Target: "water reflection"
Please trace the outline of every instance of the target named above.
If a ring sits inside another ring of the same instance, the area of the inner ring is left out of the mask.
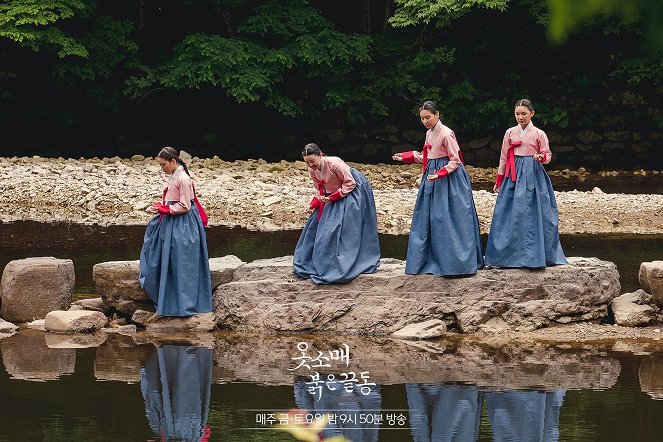
[[[663,400],[663,380],[663,341],[624,341],[574,344],[533,342],[495,337],[481,341],[449,338],[428,342],[407,342],[394,340],[344,337],[247,335],[222,332],[179,340],[140,333],[129,337],[110,333],[104,340],[94,336],[51,335],[37,330],[23,330],[0,341],[5,371],[0,369],[0,397],[13,406],[3,408],[0,440],[205,440],[211,427],[210,441],[293,440],[267,426],[257,429],[254,409],[283,410],[293,407],[293,387],[296,407],[338,415],[324,436],[328,438],[339,433],[354,442],[386,442],[466,440],[584,441],[589,440],[657,440],[663,432]],[[368,396],[357,390],[326,390],[319,401],[307,391],[311,371],[303,370],[293,378],[293,356],[298,356],[297,343],[304,341],[311,345],[310,355],[339,348],[344,343],[351,349],[349,370],[370,372],[370,381],[380,385]],[[341,413],[382,415],[383,424],[338,419]],[[387,414],[405,415],[405,425],[388,425]],[[39,383],[25,381],[50,380]]]
[[[72,349],[77,348],[91,348],[89,347],[97,348],[103,344],[107,338],[108,334],[101,332],[95,333],[60,334],[54,333],[46,333],[44,337],[46,345],[50,348],[68,348]]]
[[[663,355],[658,354],[650,356],[642,361],[639,368],[639,378],[641,390],[654,399],[659,400],[663,400]]]
[[[19,379],[33,381],[40,381],[57,380],[62,375],[74,373],[76,358],[76,350],[72,348],[60,348],[47,345],[46,334],[37,330],[27,330],[8,338],[0,340],[0,349],[5,369],[12,379]]]
[[[524,442],[544,441],[550,442],[559,440],[559,418],[560,410],[566,390],[562,389],[553,392],[527,391],[485,392],[485,399],[493,435],[495,442],[509,441]]]
[[[294,384],[294,394],[297,407],[308,411],[314,414],[327,414],[330,418],[330,423],[322,433],[325,440],[334,436],[343,436],[353,442],[374,442],[378,440],[379,425],[374,418],[375,413],[381,414],[381,398],[379,385],[361,388],[361,384],[352,384],[346,388],[339,380],[326,381],[320,392],[310,385],[310,378],[300,377],[295,377]]]
[[[483,393],[475,386],[417,384],[406,384],[407,399],[409,408],[411,429],[414,442],[438,442],[449,441],[468,442],[477,440],[480,428]]]
[[[146,414],[152,431],[161,437],[161,441],[207,441],[210,435],[208,420],[212,374],[212,348],[178,345],[164,345],[157,348],[153,354],[149,357],[140,371],[140,385],[145,404]]]
[[[552,391],[560,388],[591,389],[608,389],[614,385],[620,373],[620,364],[616,359],[592,348],[571,348],[567,345],[497,339],[480,342],[472,339],[448,338],[443,341],[425,342],[373,338],[321,336],[247,335],[234,333],[225,335],[216,342],[215,365],[223,370],[225,382],[254,382],[272,385],[290,384],[293,372],[287,370],[293,356],[297,356],[297,342],[304,341],[310,344],[309,354],[325,353],[346,344],[350,347],[351,364],[355,372],[369,371],[371,381],[385,385],[416,383],[475,384],[482,388],[497,390],[537,389]],[[299,375],[309,374],[303,368]]]

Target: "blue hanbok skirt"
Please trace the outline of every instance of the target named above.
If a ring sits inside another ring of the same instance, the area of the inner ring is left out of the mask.
[[[146,361],[140,372],[141,377],[140,386],[145,404],[145,413],[152,431],[159,436],[161,441],[198,442],[208,439],[210,430],[208,424],[213,363],[213,348],[166,344],[156,348],[154,353]]]
[[[485,261],[486,265],[509,268],[544,268],[548,266],[568,264],[560,243],[558,227],[558,210],[551,182],[541,163],[528,156],[515,156],[516,178],[515,184],[509,177],[505,177],[497,197],[486,248]]]
[[[430,384],[406,384],[406,391],[410,417],[411,430],[414,442],[453,441],[462,441],[473,442],[478,441],[483,403],[483,394],[477,386]]]
[[[422,178],[414,209],[409,238],[405,270],[407,274],[433,274],[442,276],[465,275],[474,275],[483,265],[483,258],[479,225],[472,194],[470,178],[464,166],[460,165],[457,169],[448,175],[433,182],[426,181],[426,177],[434,173],[449,163],[448,156],[429,160]]]
[[[559,416],[566,390],[561,389],[552,392],[536,391],[506,391],[502,392],[492,391],[485,392],[485,399],[494,441],[530,441],[555,442],[559,440]]]
[[[311,279],[315,284],[346,283],[363,273],[373,273],[378,269],[380,258],[380,249],[377,228],[376,210],[372,189],[367,179],[352,167],[351,172],[357,186],[344,198],[324,205],[322,216],[318,222],[318,211],[313,212],[306,223],[294,251],[294,273],[299,277]]]
[[[305,378],[297,376],[294,380],[294,389],[295,403],[298,408],[312,414],[316,414],[338,416],[342,414],[347,415],[365,415],[372,414],[381,409],[381,398],[380,385],[373,385],[367,386],[357,382],[350,384],[343,384],[339,379],[323,380],[320,386],[312,388],[309,382],[311,375]],[[376,442],[378,438],[379,426],[378,421],[368,420],[362,423],[359,419],[349,420],[338,419],[329,423],[321,433],[321,440],[331,439],[335,436],[342,436],[350,442]]]
[[[156,313],[161,316],[188,316],[212,311],[211,277],[205,231],[197,207],[192,203],[190,211],[180,215],[157,215],[148,223],[140,256],[140,266],[139,283],[156,306]]]

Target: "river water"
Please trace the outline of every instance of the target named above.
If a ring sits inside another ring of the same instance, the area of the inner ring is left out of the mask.
[[[225,332],[179,337],[105,334],[77,337],[48,334],[32,329],[0,340],[4,371],[0,370],[0,441],[135,441],[180,440],[238,441],[294,441],[289,434],[274,430],[279,420],[308,419],[304,410],[287,415],[289,409],[309,410],[311,415],[327,413],[332,420],[324,436],[342,434],[352,442],[389,441],[558,440],[562,441],[659,440],[663,430],[663,342],[607,341],[580,345],[492,340],[478,342],[470,337],[454,337],[428,342],[405,342],[396,340],[349,337],[243,335]],[[95,296],[90,272],[96,262],[138,258],[144,227],[112,226],[108,227],[22,222],[0,225],[0,265],[28,256],[53,256],[73,259],[76,270],[75,297]],[[638,289],[637,274],[640,262],[663,258],[663,236],[575,235],[561,237],[567,256],[594,256],[617,263],[624,292]],[[234,254],[246,261],[291,254],[299,232],[262,233],[216,227],[208,229],[210,257]],[[382,235],[383,257],[405,258],[407,237]]]

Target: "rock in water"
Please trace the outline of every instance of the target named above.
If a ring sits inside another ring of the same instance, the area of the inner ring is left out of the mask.
[[[382,336],[389,335],[411,324],[432,320],[446,321],[450,329],[463,333],[475,332],[492,319],[511,329],[531,330],[559,323],[593,320],[605,317],[609,303],[620,294],[619,274],[613,263],[593,258],[568,258],[570,264],[539,270],[513,269],[485,269],[468,278],[445,278],[432,275],[405,275],[403,260],[383,259],[376,274],[361,275],[349,284],[316,286],[308,280],[298,279],[292,272],[292,256],[253,261],[236,269],[231,282],[218,286],[213,295],[214,309],[220,327],[239,331],[268,333],[293,331],[337,334]]]

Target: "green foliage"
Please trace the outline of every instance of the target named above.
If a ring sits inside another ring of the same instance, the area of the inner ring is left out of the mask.
[[[657,128],[662,129],[663,129],[663,114],[659,112],[661,111],[656,111],[652,117],[653,120]]]
[[[451,85],[439,99],[442,106],[441,112],[445,121],[455,127],[460,127],[469,132],[476,132],[494,129],[503,125],[505,115],[509,115],[509,107],[503,99],[491,98],[488,93],[478,90],[467,78]]]
[[[157,84],[163,87],[179,89],[188,88],[201,88],[207,85],[223,88],[227,94],[239,103],[260,101],[286,116],[300,115],[303,111],[302,103],[306,97],[301,95],[302,90],[285,91],[283,84],[287,78],[290,82],[310,79],[321,80],[309,85],[313,89],[321,82],[334,84],[337,76],[353,71],[355,63],[371,63],[370,50],[373,41],[367,35],[347,34],[334,30],[332,23],[323,18],[319,10],[312,8],[305,0],[291,0],[282,3],[270,1],[257,8],[257,14],[244,19],[237,28],[238,34],[235,38],[225,38],[218,35],[193,34],[186,37],[183,42],[174,48],[174,57],[155,69],[144,71],[143,75],[132,77],[129,81],[128,95],[135,97],[143,95]]]
[[[663,83],[663,54],[661,50],[657,52],[648,54],[638,57],[628,58],[624,60],[613,74],[613,76],[619,75],[626,78],[628,82],[632,84],[649,83],[655,86]]]
[[[246,18],[238,27],[239,32],[263,37],[268,36],[277,36],[283,39],[297,38],[313,30],[327,29],[331,28],[331,23],[325,20],[317,10],[309,6],[307,0],[292,0],[282,4],[275,0],[271,0],[259,6],[256,10],[257,14]]]
[[[567,110],[559,107],[554,107],[550,109],[543,105],[540,111],[536,112],[536,118],[541,121],[544,125],[549,126],[556,126],[562,128],[567,128],[569,125],[569,114]]]
[[[416,25],[420,23],[427,24],[434,21],[439,26],[444,26],[466,14],[476,7],[504,11],[506,8],[509,0],[394,0],[398,7],[394,16],[390,19],[390,23],[396,27],[402,27]]]
[[[138,49],[136,43],[130,38],[130,34],[133,29],[133,23],[125,20],[115,20],[107,16],[102,16],[94,19],[89,25],[90,29],[88,33],[79,38],[80,43],[86,48],[89,56],[85,59],[66,59],[54,69],[55,75],[69,85],[73,85],[76,79],[94,81],[99,77],[106,79],[110,78],[114,70],[120,64],[130,67],[138,62],[135,56]]]
[[[373,120],[377,116],[388,116],[391,110],[389,104],[393,102],[404,101],[412,106],[413,113],[423,101],[441,96],[441,90],[439,86],[431,86],[442,80],[439,76],[441,65],[452,65],[455,55],[455,50],[445,47],[438,47],[429,52],[419,50],[415,52],[411,51],[388,63],[389,67],[384,70],[364,68],[361,72],[361,84],[353,86],[353,82],[340,83],[328,91],[323,102],[325,109],[347,109],[348,120],[353,123],[366,123],[368,119]]]
[[[108,108],[119,112],[122,92],[112,85],[114,75],[126,68],[132,68],[140,66],[137,56],[138,47],[134,41],[130,38],[130,34],[133,29],[133,23],[125,20],[116,20],[108,16],[92,17],[87,24],[85,32],[78,39],[88,52],[87,58],[67,57],[53,67],[52,72],[58,84],[73,89],[82,90],[86,96]]]
[[[548,0],[550,15],[550,25],[548,29],[548,36],[557,43],[563,43],[573,31],[577,31],[583,24],[591,23],[601,18],[608,17],[618,17],[621,26],[629,26],[644,19],[646,40],[653,47],[663,47],[663,4],[658,0]]]
[[[39,51],[42,46],[57,48],[57,52],[60,57],[71,55],[86,57],[88,52],[84,45],[67,35],[58,28],[51,25],[57,22],[82,14],[90,5],[84,0],[11,0],[0,3],[0,37],[8,38],[35,51]]]
[[[175,57],[157,71],[159,81],[164,87],[181,88],[199,88],[205,84],[222,87],[239,102],[257,101],[263,92],[270,89],[281,80],[281,72],[294,64],[292,58],[281,52],[271,50],[258,43],[237,39],[224,38],[217,35],[193,34],[185,38],[183,42],[174,48]]]
[[[291,53],[294,59],[312,67],[321,67],[326,70],[331,69],[337,73],[342,72],[351,72],[353,62],[367,63],[372,62],[369,51],[373,41],[367,36],[355,34],[348,35],[331,29],[324,29],[319,32],[312,34],[305,34],[298,37],[294,43],[285,47],[285,51]],[[321,71],[314,69],[315,76],[323,75]]]
[[[518,0],[518,3],[526,8],[531,19],[536,23],[545,27],[549,26],[550,22],[550,16],[548,6],[546,0]]]
[[[143,76],[133,76],[128,82],[127,94],[134,97],[143,96],[157,84],[162,87],[178,89],[189,88],[199,88],[209,85],[222,88],[239,103],[254,102],[264,100],[265,104],[276,109],[284,115],[294,116],[300,112],[298,106],[291,100],[277,93],[276,88],[283,78],[283,72],[293,66],[294,61],[290,54],[280,50],[273,50],[256,43],[235,38],[230,39],[214,35],[195,34],[189,36],[175,48],[175,57],[156,69],[146,69]]]

